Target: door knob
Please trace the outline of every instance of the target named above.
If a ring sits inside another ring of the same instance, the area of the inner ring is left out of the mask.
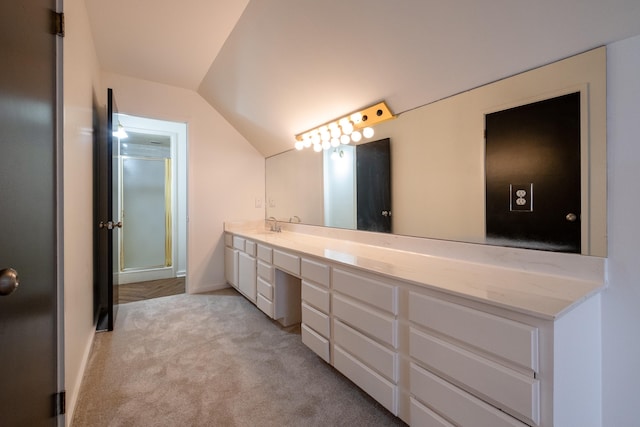
[[[19,285],[19,281],[17,271],[12,268],[7,268],[0,270],[0,296],[5,296],[9,295],[16,290]]]
[[[106,228],[110,230],[116,228],[122,228],[122,221],[120,221],[116,223],[112,221],[107,221],[106,223],[102,221],[98,224],[98,227],[101,229]]]
[[[573,213],[568,213],[565,218],[566,218],[567,221],[571,222],[575,222],[577,219],[577,215]]]

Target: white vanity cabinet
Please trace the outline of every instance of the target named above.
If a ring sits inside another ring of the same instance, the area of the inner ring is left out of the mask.
[[[236,289],[238,288],[238,265],[239,249],[235,248],[233,243],[234,237],[231,233],[225,233],[225,280]]]
[[[257,243],[254,250],[255,276],[253,281],[255,288],[253,300],[244,292],[247,297],[252,300],[261,311],[284,326],[289,326],[300,322],[301,313],[300,298],[300,279],[281,270],[283,269],[299,271],[300,260],[298,256],[285,252],[276,250],[266,245]]]
[[[330,267],[326,264],[303,258],[301,262],[301,275],[302,279],[301,286],[301,338],[303,343],[330,364],[330,340],[331,336],[330,323]]]
[[[274,317],[274,306],[273,302],[274,298],[274,269],[273,265],[264,261],[265,260],[257,259],[257,298],[256,303],[259,309],[272,318]]]
[[[242,239],[245,242],[239,242],[239,247],[244,246],[244,251],[239,251],[238,266],[238,290],[245,295],[248,299],[254,303],[256,302],[257,273],[256,252],[256,243],[250,240]],[[234,237],[234,247],[236,238],[240,240],[242,238]]]
[[[414,292],[409,292],[409,333],[411,419],[422,419],[435,413],[447,419],[454,421],[454,425],[486,427],[540,425],[540,382],[537,378],[539,367],[538,327],[518,322]]]
[[[398,415],[399,388],[398,339],[398,287],[390,282],[371,277],[360,272],[333,267],[332,280],[331,312],[333,317],[333,337],[332,346],[334,367],[373,397],[392,413]]]
[[[301,322],[301,341],[314,352],[391,412],[413,426],[499,427],[601,427],[602,396],[600,296],[596,285],[588,281],[549,274],[475,265],[438,258],[415,257],[409,252],[394,253],[382,252],[381,263],[376,263],[376,248],[339,244],[330,239],[314,250],[322,239],[301,237],[298,247],[294,232],[285,236],[269,235],[268,241],[250,233],[245,236],[225,236],[225,273],[229,284],[238,283],[242,293],[251,300],[251,282],[254,287],[253,302],[270,317],[286,326]],[[452,281],[451,290],[438,281]],[[360,249],[366,256],[351,256]],[[415,271],[421,274],[410,277],[403,276]]]

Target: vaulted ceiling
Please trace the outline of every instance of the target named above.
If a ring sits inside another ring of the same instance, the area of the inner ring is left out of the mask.
[[[640,0],[550,0],[524,1],[502,0],[455,0],[449,1],[419,0],[185,0],[178,2],[167,0],[85,0],[101,67],[107,71],[195,90],[215,108],[252,144],[266,157],[292,148],[295,134],[381,100],[386,100],[392,111],[397,114],[495,80],[640,33]]]

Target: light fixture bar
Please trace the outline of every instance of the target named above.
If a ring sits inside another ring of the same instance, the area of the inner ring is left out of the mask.
[[[335,119],[296,135],[295,136],[295,140],[303,142],[306,134],[315,133],[320,133],[323,128],[330,128],[336,126],[340,126],[345,121],[351,123],[353,130],[360,130],[390,119],[395,118],[384,101],[378,103],[353,112],[342,117]]]

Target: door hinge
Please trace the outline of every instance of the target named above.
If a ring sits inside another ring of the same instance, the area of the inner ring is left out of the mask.
[[[54,412],[56,416],[61,415],[66,413],[66,391],[62,390],[64,391],[59,392],[54,395]]]
[[[65,18],[64,13],[53,12],[52,17],[53,15],[53,33],[58,36],[63,37],[65,36]]]

